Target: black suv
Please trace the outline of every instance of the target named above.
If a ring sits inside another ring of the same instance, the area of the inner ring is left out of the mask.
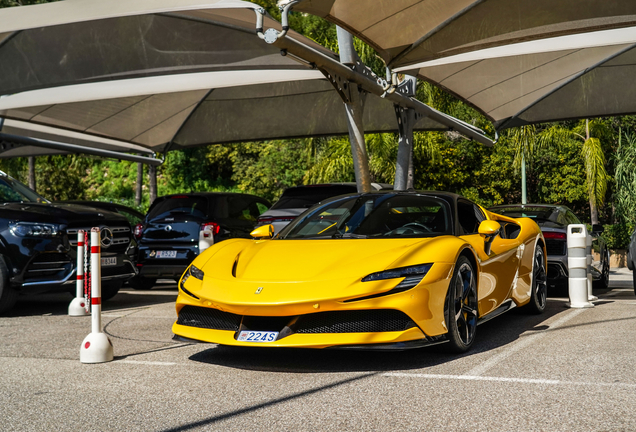
[[[156,282],[158,278],[169,278],[178,280],[187,267],[198,254],[213,244],[226,239],[238,237],[248,238],[259,216],[269,208],[270,204],[267,200],[253,195],[230,193],[191,193],[164,196],[156,199],[151,206],[143,224],[135,226],[135,235],[139,244],[139,253],[137,263],[139,275],[128,283],[136,289],[150,289]]]
[[[136,250],[135,243],[132,239],[131,226],[125,217],[111,212],[83,206],[60,203],[51,203],[21,183],[0,171],[0,313],[7,311],[15,304],[18,294],[63,291],[75,292],[77,231],[81,229],[88,231],[93,227],[109,228],[103,231],[108,238],[108,247],[102,244],[102,299],[106,300],[114,296],[125,281],[137,274],[133,261]]]

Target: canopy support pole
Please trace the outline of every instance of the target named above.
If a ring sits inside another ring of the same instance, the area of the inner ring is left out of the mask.
[[[357,84],[358,88],[381,97],[384,93],[386,99],[406,108],[411,108],[423,115],[428,117],[469,138],[488,146],[492,146],[494,141],[487,137],[483,131],[467,123],[438,111],[414,98],[407,97],[398,90],[389,94],[385,94],[386,80],[374,74],[358,60],[355,65],[351,68],[308,46],[303,45],[289,37],[281,37],[269,42],[278,48],[306,61],[322,71],[330,71],[340,76],[343,80]]]
[[[394,104],[398,124],[399,136],[398,148],[394,186],[394,190],[405,190],[413,187],[413,131],[415,123],[421,116],[414,109],[401,107],[400,105]],[[404,87],[405,95],[411,97],[415,96],[417,81],[416,77],[406,76],[406,78],[399,86]]]
[[[357,84],[345,81],[342,91],[338,91],[345,105],[351,150],[358,192],[371,192],[371,182],[368,158],[364,134],[363,119],[364,104],[366,97],[366,92],[359,88]],[[341,62],[347,66],[354,65],[359,60],[353,44],[353,38],[351,34],[337,26],[337,35]]]

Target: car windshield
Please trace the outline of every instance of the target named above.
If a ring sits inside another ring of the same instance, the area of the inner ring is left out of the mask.
[[[490,209],[492,212],[514,218],[527,217],[535,220],[535,222],[549,222],[558,223],[558,218],[559,212],[557,208],[545,207],[511,206],[509,207],[503,207]]]
[[[204,197],[171,196],[159,201],[154,207],[149,210],[148,219],[150,220],[178,216],[192,216],[198,218],[202,218],[206,217],[207,209],[207,201]]]
[[[275,210],[297,208],[308,208],[319,202],[329,198],[344,194],[355,193],[357,190],[356,186],[340,185],[317,185],[313,186],[302,186],[286,189],[280,199],[270,209]]]
[[[429,237],[451,233],[450,205],[445,201],[432,196],[384,194],[365,194],[367,195],[339,198],[311,210],[303,217],[297,219],[285,228],[276,238],[282,239],[367,238]]]
[[[17,181],[8,177],[0,177],[0,202],[28,202],[47,203],[48,201],[24,185]]]

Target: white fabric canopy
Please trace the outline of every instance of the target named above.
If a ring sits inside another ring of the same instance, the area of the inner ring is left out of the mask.
[[[636,73],[636,27],[630,27],[519,43],[477,51],[417,64],[415,70],[406,67],[399,70],[417,75],[448,90],[478,109],[491,119],[499,129],[540,122],[611,115],[631,114],[636,112],[636,88],[633,79]]]
[[[6,118],[4,133],[20,131],[24,136],[57,141],[74,139],[82,145],[113,150],[113,143],[128,143],[128,152],[159,151],[208,144],[281,138],[347,134],[346,114],[340,97],[321,72],[259,39],[255,31],[257,5],[235,0],[198,1],[192,0],[108,0],[69,0],[47,4],[0,9],[0,116]],[[397,122],[391,101],[370,95],[365,106],[364,125],[367,132],[397,131]],[[425,117],[416,124],[415,130],[445,130],[457,120],[450,118],[443,124]],[[333,59],[336,54],[293,32],[288,32],[289,37]],[[280,28],[280,24],[266,17],[265,28]],[[22,148],[22,153],[37,152],[32,148]],[[69,132],[82,135],[72,139]]]
[[[636,25],[636,2],[631,0],[410,0],[301,0],[292,10],[310,13],[334,22],[373,46],[388,65],[396,68],[466,52],[532,40]]]

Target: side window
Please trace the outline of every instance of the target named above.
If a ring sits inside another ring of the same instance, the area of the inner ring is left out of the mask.
[[[474,234],[478,232],[478,229],[481,222],[486,219],[485,216],[479,207],[474,204],[467,201],[459,200],[457,205],[458,205],[457,213],[460,226],[464,234]]]

